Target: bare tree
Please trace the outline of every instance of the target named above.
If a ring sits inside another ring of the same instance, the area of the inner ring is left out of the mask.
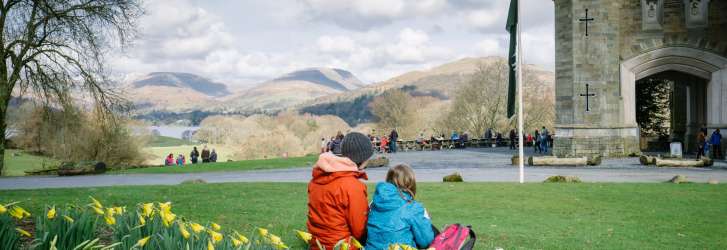
[[[487,128],[493,128],[497,127],[499,121],[506,118],[504,113],[506,102],[506,90],[505,85],[507,77],[507,66],[504,60],[500,60],[496,62],[488,64],[480,64],[470,80],[456,91],[454,101],[450,111],[445,117],[443,123],[447,124],[452,129],[471,132],[477,135],[482,135]]]
[[[4,0],[0,5],[0,26],[3,30],[0,34],[0,57],[0,118],[0,132],[6,132],[6,116],[13,93],[29,93],[46,104],[55,103],[62,105],[72,102],[72,94],[82,90],[89,95],[102,110],[111,111],[122,99],[115,91],[111,91],[103,56],[110,49],[117,46],[124,47],[136,34],[136,22],[143,13],[139,0]],[[4,156],[5,136],[0,141],[0,159]],[[0,160],[0,173],[2,173],[4,162]]]
[[[371,111],[378,120],[378,124],[381,128],[386,130],[390,129],[403,127],[409,124],[411,121],[413,113],[411,102],[411,96],[407,93],[401,90],[395,89],[397,90],[389,90],[374,99],[370,104]]]

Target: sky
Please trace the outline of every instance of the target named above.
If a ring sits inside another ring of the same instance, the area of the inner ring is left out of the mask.
[[[333,67],[350,71],[365,83],[379,82],[413,70],[422,70],[467,57],[506,56],[509,37],[505,29],[509,0],[149,0],[144,3],[146,13],[139,21],[140,37],[128,48],[114,52],[108,59],[114,74],[130,79],[145,73],[160,71],[189,72],[236,87],[247,87],[298,69],[314,67]],[[548,70],[554,69],[554,8],[552,0],[521,0],[524,59],[526,63],[536,64]]]

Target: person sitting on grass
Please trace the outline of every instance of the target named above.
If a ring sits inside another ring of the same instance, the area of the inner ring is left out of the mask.
[[[165,162],[165,166],[171,166],[175,165],[175,161],[174,157],[172,153],[171,153],[166,157]]]
[[[365,248],[375,250],[387,249],[391,244],[405,244],[411,246],[416,246],[421,249],[428,247],[435,237],[430,218],[422,204],[414,200],[416,193],[416,182],[413,169],[407,165],[401,164],[390,169],[387,174],[386,181],[377,184],[370,210],[367,227],[367,243]]]
[[[308,186],[308,213],[307,228],[313,237],[310,244],[312,250],[319,250],[318,243],[326,249],[333,249],[339,241],[344,240],[351,243],[351,236],[363,244],[365,241],[367,216],[368,210],[367,187],[360,179],[367,180],[367,176],[364,170],[368,160],[373,154],[373,149],[370,141],[364,134],[353,132],[345,136],[341,143],[341,156],[330,153],[321,154],[312,171],[312,179]]]

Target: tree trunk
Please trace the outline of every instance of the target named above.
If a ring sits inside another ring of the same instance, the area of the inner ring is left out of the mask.
[[[1,103],[0,104],[0,176],[3,176],[5,173],[5,156],[4,158],[6,143],[6,112],[8,104],[8,102],[3,102]]]

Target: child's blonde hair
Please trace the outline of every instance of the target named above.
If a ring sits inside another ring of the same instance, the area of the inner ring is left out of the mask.
[[[389,170],[386,177],[386,181],[397,186],[403,199],[405,197],[400,192],[406,192],[410,194],[414,198],[416,194],[416,182],[415,175],[413,169],[409,165],[403,164],[399,164]]]

